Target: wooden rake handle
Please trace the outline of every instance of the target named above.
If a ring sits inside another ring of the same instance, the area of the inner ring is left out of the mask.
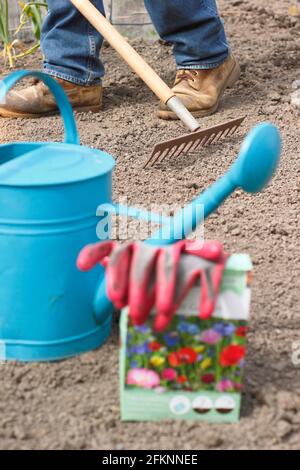
[[[157,97],[165,103],[167,103],[175,95],[167,85],[158,75],[143,59],[111,24],[89,0],[70,0],[73,4],[94,27],[110,44],[133,70],[146,84],[154,93]]]

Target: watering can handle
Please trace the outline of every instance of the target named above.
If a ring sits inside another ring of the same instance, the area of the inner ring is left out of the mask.
[[[3,79],[0,83],[0,103],[5,103],[5,97],[9,90],[19,81],[26,77],[32,76],[42,81],[51,91],[55,99],[61,114],[64,123],[65,133],[65,143],[72,144],[79,144],[80,142],[76,124],[74,117],[73,110],[65,93],[61,85],[50,76],[44,73],[37,71],[24,70],[22,71],[17,71],[12,73]]]

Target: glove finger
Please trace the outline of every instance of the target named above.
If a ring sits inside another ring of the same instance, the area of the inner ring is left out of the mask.
[[[175,312],[174,311],[171,315],[170,311],[168,315],[162,314],[158,314],[155,316],[154,323],[153,327],[156,332],[162,332],[167,328],[171,321],[173,317]]]
[[[198,257],[191,255],[181,254],[175,270],[175,279],[173,285],[174,288],[170,290],[163,303],[162,299],[165,295],[166,289],[163,283],[159,282],[157,287],[163,308],[157,309],[157,317],[155,323],[155,327],[158,331],[162,331],[169,323],[172,319],[174,314],[179,307],[191,288],[195,283],[200,274],[199,272],[202,265],[207,265],[208,262],[202,260]]]
[[[77,260],[77,266],[79,270],[84,271],[88,271],[92,269],[96,264],[101,263],[103,259],[104,259],[110,254],[114,247],[115,243],[111,241],[105,241],[89,245],[83,248],[79,254]]]
[[[174,296],[177,289],[177,273],[182,253],[185,247],[185,242],[179,242],[169,247],[165,247],[161,249],[157,262],[157,269],[156,274],[157,278],[156,287],[156,308],[159,313],[167,313],[173,303]]]
[[[112,252],[106,269],[107,283],[107,292],[110,299],[112,301],[116,308],[120,309],[126,306],[128,302],[128,296],[130,272],[132,256],[132,245],[127,243],[128,244],[118,245]]]
[[[207,260],[214,261],[218,261],[223,255],[223,248],[221,243],[217,241],[213,241],[203,242],[199,240],[186,240],[185,252],[191,254],[198,256]]]
[[[157,273],[156,271],[157,278],[155,294],[155,301],[157,313],[154,324],[154,328],[158,331],[165,329],[173,316],[174,312],[174,298],[177,287],[176,280],[177,282],[177,274],[178,268],[184,247],[185,247],[185,242],[179,242],[172,246],[162,248],[157,261]]]
[[[206,298],[203,297],[200,308],[200,318],[205,319],[210,318],[215,308],[219,292],[222,279],[223,272],[225,267],[225,257],[222,262],[218,264],[211,269],[206,271],[203,275],[204,283],[207,282],[207,289]],[[202,294],[205,295],[205,292]]]
[[[213,312],[214,308],[213,298],[214,298],[212,281],[210,273],[210,270],[206,270],[201,273],[201,291],[199,312],[200,314],[200,318],[204,320],[210,318]]]
[[[139,325],[143,324],[147,319],[154,305],[155,301],[156,264],[157,259],[160,249],[160,247],[148,245],[144,243],[135,243],[132,260],[132,268],[130,274],[129,303],[129,313],[134,324]]]
[[[173,296],[169,301],[168,305],[165,304],[165,309],[162,311],[158,311],[157,318],[155,324],[155,328],[160,331],[166,327],[172,319],[174,314],[188,294],[191,288],[196,284],[197,280],[201,277],[201,273],[212,268],[214,263],[200,258],[198,256],[183,254],[180,258],[179,262],[177,266],[175,288]],[[207,299],[207,287],[205,284],[203,295],[206,302]],[[159,295],[163,295],[163,291],[161,290]],[[161,284],[159,284],[158,289],[161,289]]]

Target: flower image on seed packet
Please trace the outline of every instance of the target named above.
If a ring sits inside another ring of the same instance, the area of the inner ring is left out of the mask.
[[[201,320],[198,315],[198,308],[201,286],[195,286],[174,317],[167,329],[159,334],[152,329],[153,318],[141,326],[133,326],[129,320],[127,308],[123,310],[121,320],[120,382],[121,392],[121,414],[124,421],[141,421],[171,419],[201,420],[211,422],[235,422],[239,420],[245,363],[247,326],[250,308],[250,286],[252,275],[252,265],[248,255],[232,255],[227,262],[217,303],[213,316],[207,320]]]

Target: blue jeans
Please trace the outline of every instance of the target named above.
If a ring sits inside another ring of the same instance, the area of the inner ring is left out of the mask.
[[[215,68],[224,62],[230,53],[223,25],[219,16],[215,0],[145,0],[145,4],[156,29],[161,38],[173,44],[176,63],[178,69],[204,69]],[[44,56],[44,71],[52,76],[64,79],[80,85],[91,85],[100,83],[104,73],[104,67],[100,59],[100,50],[103,40],[93,27],[89,24],[69,1],[55,0],[48,0],[49,11],[44,21],[41,42],[42,49]],[[104,14],[103,0],[92,0],[93,4]]]

